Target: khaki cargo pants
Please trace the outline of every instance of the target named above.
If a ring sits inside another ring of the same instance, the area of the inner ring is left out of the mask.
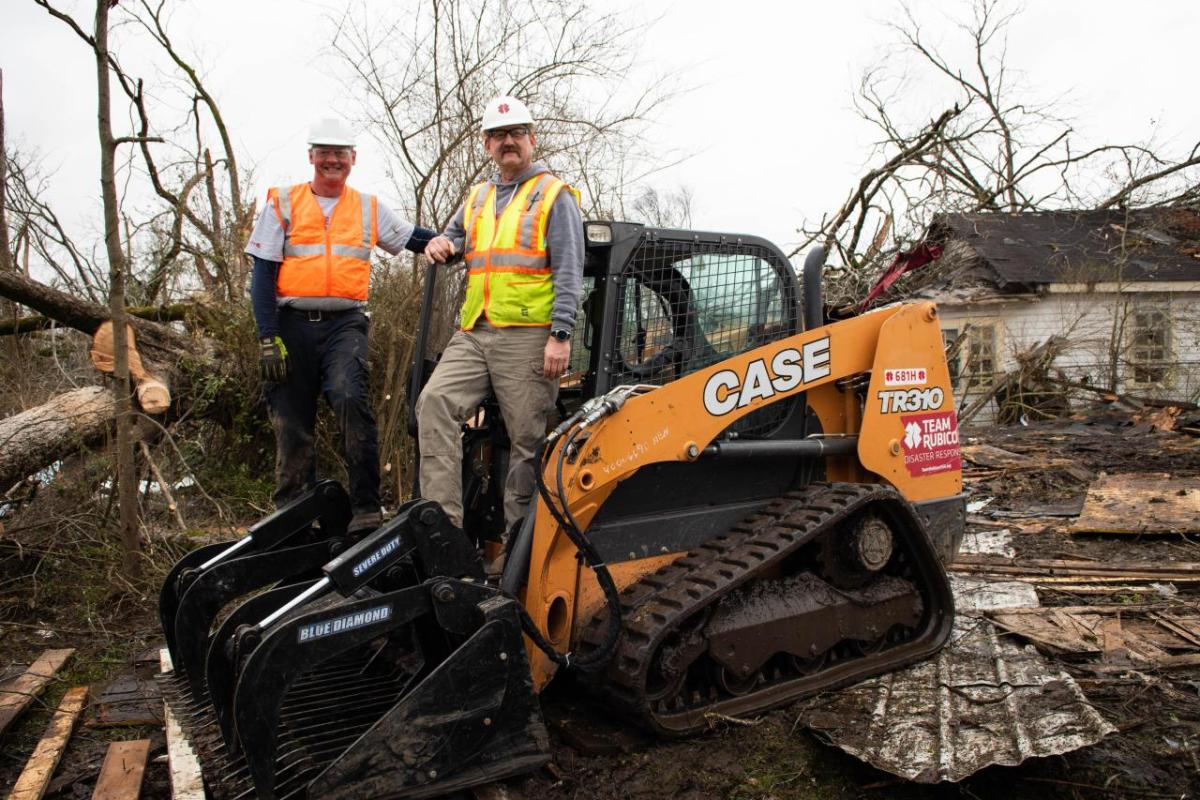
[[[503,500],[506,529],[525,513],[535,488],[536,458],[541,441],[545,438],[547,414],[554,408],[558,382],[542,376],[548,329],[540,327],[513,327],[498,329],[480,321],[471,331],[456,331],[416,404],[419,431],[421,496],[439,502],[455,525],[462,526],[462,424],[474,413],[491,386],[499,404],[511,442],[508,472]]]

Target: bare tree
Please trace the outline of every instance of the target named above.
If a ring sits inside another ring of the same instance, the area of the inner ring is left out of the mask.
[[[593,13],[582,0],[530,5],[509,0],[423,0],[388,19],[364,3],[338,19],[333,49],[346,72],[346,84],[357,103],[361,122],[384,149],[396,191],[417,223],[443,227],[471,185],[490,171],[490,163],[479,143],[480,115],[487,98],[500,93],[514,94],[529,102],[537,118],[538,156],[569,181],[585,182],[585,209],[614,205],[595,191],[620,192],[662,159],[651,159],[640,148],[647,122],[671,96],[670,82],[658,81],[648,88],[631,88],[624,81],[636,65],[637,43],[644,30],[625,16]]]
[[[645,187],[634,198],[631,208],[635,220],[655,227],[689,229],[692,227],[692,216],[693,193],[689,187],[681,187],[674,191],[660,191],[653,187]]]
[[[863,75],[854,101],[858,114],[879,133],[870,165],[838,210],[802,227],[797,254],[816,242],[828,243],[843,268],[835,284],[835,301],[861,297],[883,266],[921,237],[936,212],[1013,211],[1089,206],[1108,207],[1127,202],[1173,202],[1196,197],[1200,144],[1184,158],[1169,158],[1142,144],[1107,144],[1080,149],[1072,123],[1054,113],[1058,98],[1038,99],[1008,62],[1008,35],[1017,10],[1007,0],[974,0],[967,18],[953,22],[970,55],[960,65],[927,39],[921,20],[909,6],[902,4],[898,22],[888,24],[896,37],[897,49]],[[936,115],[922,115],[915,124],[902,110],[921,106],[910,101],[904,90],[919,77],[944,87],[948,102]],[[1112,188],[1099,197],[1087,196],[1078,188],[1084,176],[1108,175]]]
[[[130,382],[128,349],[126,345],[125,280],[127,261],[122,245],[115,162],[119,143],[112,130],[110,71],[108,60],[108,24],[109,0],[97,0],[93,45],[97,74],[98,122],[101,160],[101,182],[104,219],[105,243],[109,264],[110,291],[109,300],[114,336],[114,377],[116,381],[117,417],[117,450],[120,528],[120,535],[125,556],[125,571],[135,576],[139,570],[137,555],[140,545],[132,428],[132,386]]]

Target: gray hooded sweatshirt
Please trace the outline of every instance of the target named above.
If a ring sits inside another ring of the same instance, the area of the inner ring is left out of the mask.
[[[546,238],[548,259],[552,272],[554,299],[551,328],[573,331],[582,291],[582,278],[584,259],[584,246],[582,216],[579,207],[569,192],[563,191],[557,197],[548,216]],[[493,174],[489,180],[496,188],[495,208],[497,216],[503,213],[519,185],[531,177],[549,171],[544,165],[535,162],[512,182],[502,181],[498,172]],[[461,204],[444,233],[454,243],[457,250],[462,251],[465,237],[464,208]]]

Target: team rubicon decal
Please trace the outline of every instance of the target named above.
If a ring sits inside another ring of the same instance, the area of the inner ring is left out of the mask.
[[[900,416],[904,433],[902,444],[905,465],[912,477],[920,477],[962,469],[956,411],[952,410]]]
[[[801,348],[787,348],[779,351],[771,357],[769,371],[766,359],[756,359],[747,365],[742,375],[731,369],[723,369],[713,374],[705,384],[703,398],[705,409],[714,416],[723,416],[735,410],[749,405],[757,400],[764,400],[828,376],[831,371],[831,356],[828,337],[804,344]]]

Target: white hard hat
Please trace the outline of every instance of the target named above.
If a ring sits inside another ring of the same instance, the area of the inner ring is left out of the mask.
[[[347,124],[338,118],[324,118],[314,121],[310,127],[308,139],[308,144],[314,146],[321,145],[332,146],[355,147],[354,133]]]
[[[487,131],[498,128],[515,125],[531,125],[534,121],[532,116],[525,104],[514,96],[496,96],[489,101],[484,111],[482,121],[482,130]]]

